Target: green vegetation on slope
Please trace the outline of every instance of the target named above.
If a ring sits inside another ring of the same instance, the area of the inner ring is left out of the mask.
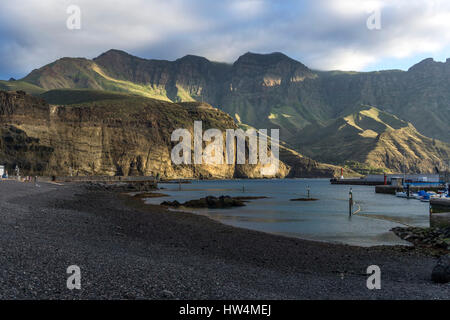
[[[108,100],[123,99],[132,97],[133,95],[126,93],[111,92],[86,89],[56,89],[54,90],[50,90],[39,95],[39,96],[45,100],[50,104],[59,105],[67,105],[98,101],[103,100]]]
[[[8,81],[0,80],[0,90],[11,91],[24,91],[28,93],[29,94],[38,94],[42,93],[46,90],[42,88],[32,84],[25,81],[17,81],[19,80],[12,81]]]

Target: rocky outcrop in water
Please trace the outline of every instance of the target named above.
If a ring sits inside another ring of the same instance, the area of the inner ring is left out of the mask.
[[[162,206],[177,207],[181,206],[191,208],[226,208],[246,206],[243,200],[226,196],[215,197],[213,196],[208,196],[201,199],[187,201],[183,203],[179,203],[177,200],[171,201],[165,201],[161,203]]]
[[[142,182],[136,181],[132,182],[110,182],[112,183],[104,182],[88,182],[84,183],[87,190],[96,191],[103,191],[124,192],[145,192],[157,190],[157,186],[156,182],[152,182],[144,181]]]

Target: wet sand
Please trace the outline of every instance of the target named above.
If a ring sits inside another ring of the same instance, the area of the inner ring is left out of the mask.
[[[74,184],[58,185],[43,183],[38,188],[31,184],[3,180],[0,184],[0,298],[7,299],[250,299],[450,299],[450,284],[440,285],[431,282],[431,271],[437,259],[408,247],[387,247],[365,248],[300,240],[227,226],[202,216],[186,213],[172,212],[159,206],[144,205],[141,200],[112,192],[86,190],[83,186]],[[372,264],[381,267],[381,290],[368,290],[366,286],[366,268]],[[78,265],[81,269],[81,290],[68,290],[66,268],[71,265]]]

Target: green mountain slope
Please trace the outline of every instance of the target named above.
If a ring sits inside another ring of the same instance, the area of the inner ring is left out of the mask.
[[[411,123],[422,135],[450,143],[450,61],[443,63],[427,59],[414,66],[407,71],[391,70],[376,72],[315,71],[281,53],[263,54],[246,53],[233,64],[217,63],[201,57],[189,55],[174,61],[142,59],[118,50],[111,50],[92,60],[77,58],[63,58],[32,72],[18,83],[25,83],[33,87],[28,92],[41,88],[46,90],[66,88],[79,89],[90,89],[126,93],[175,102],[204,101],[226,112],[238,122],[260,128],[280,128],[281,139],[292,145],[298,145],[299,135],[304,134],[306,129],[327,126],[331,120],[344,117],[354,112],[358,112],[361,105],[370,105]],[[340,156],[330,159],[335,163],[341,161]],[[11,85],[4,81],[0,86]],[[348,160],[356,160],[352,155]]]
[[[75,104],[92,102],[106,100],[110,100],[125,99],[133,97],[141,97],[138,95],[133,95],[128,93],[105,91],[94,90],[88,89],[55,89],[44,92],[38,96],[42,98],[50,104],[57,105],[68,105]]]
[[[186,56],[175,61],[141,59],[118,50],[111,50],[92,60],[77,58],[63,58],[30,73],[23,81],[45,89],[70,88],[86,88],[125,92],[171,101],[206,101],[220,108],[244,123],[259,127],[266,127],[271,124],[282,127],[283,135],[288,138],[295,137],[297,130],[314,123],[322,124],[327,121],[346,114],[361,104],[370,104],[410,122],[426,135],[450,142],[450,61],[442,63],[428,59],[419,63],[406,72],[395,70],[368,73],[335,71],[329,72],[312,71],[302,64],[280,53],[264,55],[251,53],[244,54],[232,65],[214,62],[195,56]]]
[[[88,89],[112,91],[131,93],[151,98],[169,101],[166,95],[164,88],[160,88],[150,85],[138,84],[128,81],[112,77],[106,74],[104,70],[93,61],[81,58],[63,58],[54,62],[39,69],[33,71],[21,81],[30,83],[46,90],[68,88]]]
[[[24,81],[8,81],[0,80],[0,90],[11,91],[24,91],[31,94],[39,94],[45,92],[45,89],[42,88],[31,83]]]

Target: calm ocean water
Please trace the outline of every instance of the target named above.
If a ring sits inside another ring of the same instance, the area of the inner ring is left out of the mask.
[[[286,179],[282,180],[236,180],[214,181],[194,181],[190,184],[182,184],[180,192],[178,184],[160,184],[160,188],[166,188],[161,191],[170,197],[146,199],[147,203],[158,204],[166,200],[177,200],[182,202],[203,197],[207,195],[252,196],[268,196],[268,199],[253,200],[244,207],[228,209],[182,209],[200,214],[233,226],[306,239],[363,246],[409,244],[388,231],[394,227],[403,225],[398,222],[405,223],[409,225],[425,227],[429,226],[428,204],[413,199],[407,200],[390,195],[376,194],[373,186],[355,186],[331,185],[328,179]],[[351,186],[355,200],[361,209],[360,215],[353,215],[350,220],[348,216],[348,194]],[[309,185],[311,190],[311,196],[320,200],[311,202],[293,202],[288,200],[306,196],[306,189]]]

